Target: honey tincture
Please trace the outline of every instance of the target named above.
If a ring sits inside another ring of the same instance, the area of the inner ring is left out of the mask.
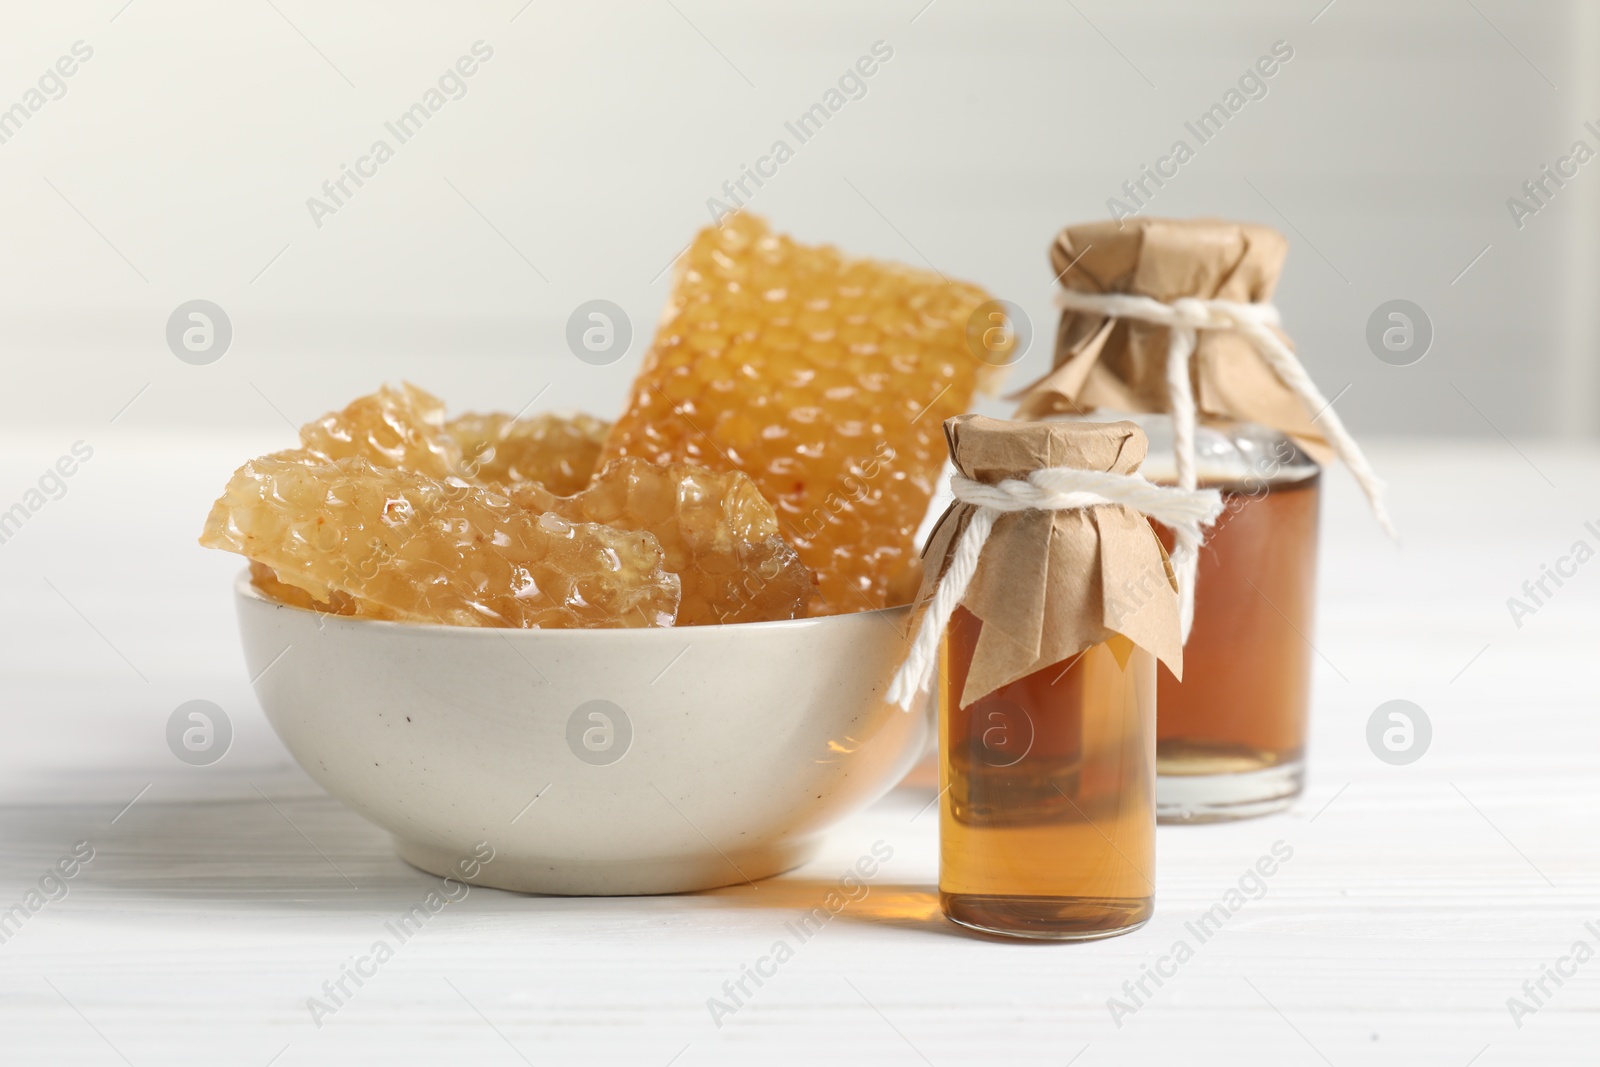
[[[1160,822],[1201,823],[1258,816],[1287,808],[1303,791],[1312,673],[1321,468],[1283,434],[1258,424],[1206,419],[1197,426],[1195,440],[1198,482],[1222,493],[1223,508],[1199,552],[1193,626],[1186,645],[1182,680],[1164,666],[1157,669],[1157,809]],[[1066,421],[1130,421],[1144,428],[1151,447],[1142,470],[1153,482],[1175,482],[1171,424],[1166,416],[1096,413]],[[1156,522],[1155,528],[1170,552],[1174,543],[1170,532]]]
[[[1187,674],[1158,671],[1157,808],[1162,822],[1214,822],[1262,815],[1289,807],[1303,791],[1312,674],[1321,465],[1339,459],[1361,488],[1380,527],[1395,532],[1382,502],[1383,484],[1297,355],[1272,299],[1288,253],[1288,240],[1271,227],[1213,219],[1163,219],[1142,215],[1133,219],[1066,226],[1053,240],[1050,257],[1062,309],[1052,370],[1024,389],[1019,417],[1135,421],[1147,432],[1151,448],[1143,472],[1154,482],[1218,490],[1226,503],[1188,575],[1194,607],[1185,652]],[[1174,540],[1157,525],[1170,550]]]
[[[1181,681],[1163,667],[1158,673],[1157,789],[1158,815],[1161,822],[1213,822],[1263,815],[1287,808],[1303,792],[1312,675],[1321,469],[1282,435],[1260,425],[1204,422],[1196,433],[1204,481],[1222,491],[1225,507],[1199,554],[1193,627],[1186,648],[1186,670]],[[1169,547],[1171,535],[1157,527]]]
[[[1004,687],[962,709],[957,701],[983,624],[959,608],[945,640],[947,676],[941,683],[939,713],[942,772],[940,899],[943,914],[959,924],[988,932],[1041,939],[1088,940],[1131,931],[1147,922],[1154,908],[1156,660],[1152,654],[1119,635]]]
[[[1132,423],[1006,422],[969,414],[947,421],[956,501],[935,526],[924,554],[927,576],[918,599],[920,621],[911,653],[891,687],[891,698],[909,706],[908,681],[929,666],[935,638],[941,639],[937,685],[941,757],[941,908],[949,920],[991,934],[1062,941],[1095,939],[1137,929],[1153,914],[1156,811],[1156,705],[1158,660],[1181,674],[1182,645],[1175,573],[1149,520],[1160,516],[1196,538],[1222,507],[1219,493],[1155,487],[1138,472],[1147,447],[1144,433]]]

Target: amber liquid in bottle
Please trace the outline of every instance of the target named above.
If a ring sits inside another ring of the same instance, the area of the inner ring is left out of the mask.
[[[1120,635],[1073,658],[1018,680],[960,710],[957,705],[983,623],[958,607],[945,638],[940,701],[941,787],[941,907],[950,920],[976,929],[1014,936],[1068,940],[1099,938],[1137,929],[1153,911],[1155,812],[1155,659]]]
[[[1302,789],[1311,672],[1320,475],[1295,481],[1240,487],[1222,486],[1226,508],[1202,547],[1198,565],[1194,623],[1184,651],[1184,676],[1180,683],[1165,666],[1158,667],[1157,761],[1163,821],[1209,821],[1260,814],[1286,806]],[[1157,526],[1170,550],[1170,534]]]

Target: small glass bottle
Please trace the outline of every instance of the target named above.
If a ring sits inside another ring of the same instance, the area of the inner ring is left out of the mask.
[[[1181,682],[1164,665],[1158,669],[1157,764],[1157,811],[1162,822],[1209,822],[1257,816],[1286,808],[1303,790],[1311,676],[1320,501],[1320,467],[1283,434],[1259,424],[1201,418],[1195,437],[1198,487],[1220,489],[1224,498],[1224,512],[1207,532],[1197,567],[1194,619],[1185,649]],[[1131,421],[1144,428],[1151,447],[1142,469],[1150,480],[1171,485],[1176,479],[1170,418],[1164,415],[1095,412],[1089,421]],[[1156,525],[1168,549],[1174,546],[1169,532]]]
[[[1154,906],[1156,663],[1182,661],[1179,602],[1168,561],[1143,507],[1168,515],[1180,497],[1185,507],[1212,514],[1221,505],[1216,493],[1165,493],[1156,504],[1138,470],[1148,445],[1138,425],[998,420],[970,413],[946,420],[955,501],[934,526],[923,553],[927,576],[919,596],[917,633],[889,691],[903,708],[932,675],[937,652],[940,730],[941,906],[949,920],[988,933],[1049,940],[1096,939],[1136,929],[1150,918]],[[1128,587],[1142,590],[1142,603],[1129,609],[1113,593]]]
[[[1320,468],[1282,434],[1256,424],[1211,422],[1197,428],[1196,447],[1201,486],[1221,489],[1226,504],[1200,551],[1196,580],[1194,621],[1186,648],[1183,681],[1162,669],[1158,690],[1158,814],[1163,821],[1198,822],[1250,817],[1285,809],[1303,790],[1311,678],[1320,503]]]
[[[1052,940],[1089,940],[1131,931],[1149,920],[1154,907],[1156,658],[1120,635],[1001,688],[960,710],[958,701],[983,623],[958,608],[946,634],[940,700],[942,768],[940,900],[945,916],[965,926],[992,933]]]

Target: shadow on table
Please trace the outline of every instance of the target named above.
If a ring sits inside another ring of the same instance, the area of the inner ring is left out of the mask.
[[[792,914],[787,923],[795,932],[808,934],[837,923],[867,925],[922,934],[1013,944],[1049,944],[984,934],[952,923],[942,915],[936,886],[892,883],[869,883],[867,894],[851,901],[836,880],[779,876],[750,885],[728,887],[691,894],[700,898],[725,898],[742,908],[765,908]]]

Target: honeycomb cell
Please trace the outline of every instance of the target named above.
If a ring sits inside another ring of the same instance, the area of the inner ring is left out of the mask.
[[[661,548],[652,535],[529,512],[498,492],[371,463],[359,456],[335,460],[304,450],[279,453],[249,461],[236,472],[208,517],[200,544],[239,553],[274,572],[275,579],[338,611],[342,596],[352,598],[351,613],[381,612],[404,621],[502,627],[641,627],[673,625],[679,599],[679,578],[663,569]]]
[[[832,247],[807,246],[773,232],[757,217],[741,213],[701,232],[684,256],[669,304],[624,411],[609,437],[600,462],[626,457],[743,470],[777,510],[781,532],[819,579],[822,612],[838,613],[906,602],[915,591],[916,531],[924,516],[947,453],[941,423],[968,408],[975,390],[994,369],[969,348],[966,333],[972,313],[990,297],[982,289],[915,268],[847,257]]]
[[[375,465],[403,469],[440,480],[461,475],[461,449],[444,433],[444,406],[442,400],[407,382],[398,387],[384,385],[376,392],[358,398],[342,409],[300,427],[301,446],[333,460],[360,457]]]
[[[521,419],[501,413],[463,415],[445,422],[444,431],[461,450],[464,474],[480,483],[507,485],[519,482],[536,482],[558,496],[570,496],[586,488],[595,471],[601,449],[611,425],[593,416],[544,414]]]
[[[647,531],[662,545],[665,568],[679,576],[683,592],[676,623],[686,625],[764,621],[794,618],[802,614],[816,589],[814,576],[780,535],[777,514],[748,476],[738,471],[715,471],[687,464],[657,464],[627,457],[606,465],[586,490],[563,498],[534,483],[518,483],[507,490],[513,500],[534,512],[553,513],[572,521],[600,523],[620,529]]]

